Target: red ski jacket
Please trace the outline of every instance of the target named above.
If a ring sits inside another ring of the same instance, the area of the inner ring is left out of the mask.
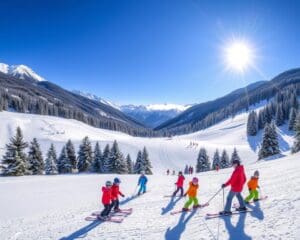
[[[114,183],[111,189],[112,200],[114,200],[118,199],[118,195],[124,196],[123,195],[120,191],[119,189],[119,185],[115,184]]]
[[[183,187],[184,182],[185,178],[183,175],[180,175],[178,178],[177,182],[176,183],[177,187]]]
[[[230,178],[225,184],[225,186],[227,186],[231,185],[231,191],[236,192],[242,192],[243,186],[245,184],[246,180],[246,176],[244,171],[244,167],[242,165],[237,167],[236,168],[233,172]]]
[[[112,190],[111,188],[103,187],[102,188],[102,193],[103,191],[102,198],[102,202],[105,206],[106,205],[111,203],[112,196],[111,192],[112,194]]]

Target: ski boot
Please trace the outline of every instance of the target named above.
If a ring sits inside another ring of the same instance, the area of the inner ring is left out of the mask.
[[[247,208],[245,207],[240,207],[236,208],[236,211],[247,211]]]
[[[219,212],[219,215],[232,215],[232,212],[230,211],[223,211]]]
[[[182,208],[182,211],[185,212],[189,211],[189,209],[187,208]]]

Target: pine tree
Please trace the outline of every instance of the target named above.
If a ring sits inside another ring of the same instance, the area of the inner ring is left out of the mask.
[[[295,140],[294,144],[292,148],[292,153],[295,153],[300,151],[300,113],[298,113],[296,117],[295,124]]]
[[[129,174],[133,174],[134,172],[134,166],[132,161],[131,158],[130,154],[128,154],[126,158],[126,160],[128,171]]]
[[[289,127],[288,125],[289,130],[294,130],[296,123],[297,110],[295,108],[291,108],[290,110],[289,119]]]
[[[280,126],[284,124],[284,116],[282,104],[277,104],[276,110],[276,114],[275,119],[277,127],[278,126]]]
[[[3,158],[2,162],[3,166],[3,175],[8,176],[19,176],[23,175],[28,172],[27,171],[28,165],[26,155],[23,150],[27,147],[27,143],[24,141],[22,132],[20,128],[18,126],[16,135],[10,139],[10,143],[6,145],[6,153]]]
[[[261,147],[258,154],[259,158],[260,159],[268,157],[280,153],[279,147],[278,138],[275,125],[274,123],[270,124],[266,124],[264,131],[263,139]]]
[[[215,170],[216,170],[217,166],[221,167],[220,166],[220,157],[218,149],[217,148],[214,154],[213,159],[212,169]]]
[[[57,169],[56,165],[57,159],[56,151],[53,144],[52,143],[48,151],[46,160],[45,161],[45,174],[50,175],[57,174]]]
[[[257,134],[258,130],[258,119],[257,115],[255,111],[251,111],[253,112],[250,112],[248,116],[247,127],[247,134],[250,136],[255,136]]]
[[[110,152],[111,154],[112,170],[113,173],[124,174],[128,173],[127,165],[126,164],[123,154],[120,152],[118,144],[116,140],[115,140],[112,147]]]
[[[144,166],[143,162],[142,153],[140,150],[137,155],[137,157],[134,168],[134,173],[136,174],[140,174],[143,170],[144,172]]]
[[[150,175],[152,175],[153,174],[151,169],[152,167],[152,165],[150,161],[148,152],[145,146],[143,149],[142,156],[144,167],[145,174]]]
[[[236,148],[235,147],[231,157],[231,165],[232,165],[234,160],[242,161],[241,160],[239,156]]]
[[[111,157],[110,148],[109,144],[107,144],[104,149],[103,154],[103,172],[106,173],[111,173],[112,171],[112,166]]]
[[[226,168],[230,167],[229,157],[225,149],[224,149],[221,156],[220,164],[220,168]]]
[[[94,156],[92,164],[92,171],[94,172],[103,173],[103,158],[99,143],[97,142],[95,146],[94,152]]]
[[[82,141],[82,143],[79,148],[78,155],[78,160],[77,167],[79,172],[84,172],[88,170],[91,164],[93,158],[92,153],[92,149],[91,144],[88,137],[85,137]]]
[[[199,152],[196,166],[196,171],[197,173],[207,171],[211,170],[210,169],[210,163],[209,158],[207,154],[206,149],[202,147]]]
[[[187,174],[185,175],[189,174],[189,169],[188,165],[186,165],[184,170],[184,174]]]
[[[266,122],[264,116],[264,111],[262,110],[260,110],[258,116],[258,129],[264,129],[265,124]]]
[[[68,140],[67,145],[66,143],[67,156],[72,166],[72,169],[75,170],[76,170],[77,166],[76,157],[75,149],[73,144],[71,140]]]
[[[59,174],[64,174],[73,172],[72,171],[72,165],[68,157],[67,150],[66,151],[66,146],[64,146],[61,151],[61,153],[57,161],[57,169]]]
[[[43,174],[44,166],[44,162],[41,150],[40,151],[40,146],[36,138],[34,138],[32,142],[30,144],[28,156],[28,169],[30,173],[34,175],[38,175]]]

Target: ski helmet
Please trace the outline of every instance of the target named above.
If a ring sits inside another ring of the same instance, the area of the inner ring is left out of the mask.
[[[192,183],[197,184],[198,184],[198,180],[199,181],[197,177],[195,177],[192,179]]]
[[[233,160],[232,164],[237,164],[239,166],[240,165],[240,161],[238,160]]]
[[[182,171],[179,171],[179,175],[182,175]]]
[[[106,181],[106,186],[109,187],[107,186],[112,186],[112,182],[110,181]]]
[[[117,177],[115,178],[114,179],[114,183],[119,184],[117,183],[121,183],[120,179]]]
[[[259,171],[257,169],[254,173],[254,176],[259,177]]]
[[[141,171],[141,174],[144,175],[145,175],[145,171]]]

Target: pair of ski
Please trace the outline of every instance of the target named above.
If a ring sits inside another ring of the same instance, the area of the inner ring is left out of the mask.
[[[131,208],[127,209],[121,209],[120,211],[116,212],[112,212],[107,218],[103,218],[100,216],[101,212],[99,211],[94,212],[89,216],[84,219],[87,221],[98,221],[96,220],[103,222],[108,222],[121,223],[124,219],[126,217],[131,214],[133,209]]]
[[[203,208],[209,205],[208,203],[204,203],[206,204],[201,204],[196,207],[190,209],[184,210],[183,209],[179,210],[173,211],[169,214],[174,215],[181,213],[188,212],[190,212],[195,211],[199,209]]]
[[[238,214],[251,212],[253,211],[252,209],[248,209],[243,211],[240,211],[236,210],[231,212],[233,213],[229,214],[223,214],[217,213],[209,214],[211,213],[206,214],[206,219],[211,219],[220,217],[224,217],[233,215],[237,215]],[[254,203],[258,201],[262,201],[267,199],[268,197],[269,196],[264,196],[258,199],[259,200],[253,201],[253,200],[247,203],[246,205],[249,204]],[[240,206],[240,205],[236,203],[231,206],[235,209],[239,208]]]

